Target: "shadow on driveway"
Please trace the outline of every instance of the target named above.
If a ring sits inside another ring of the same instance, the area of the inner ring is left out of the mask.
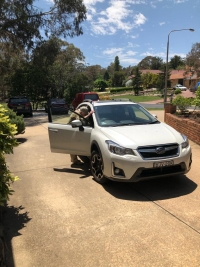
[[[25,143],[27,140],[27,138],[16,138],[17,142],[20,144]]]
[[[68,173],[82,175],[78,178],[87,178],[91,176],[91,174],[90,170],[87,165],[82,165],[84,166],[77,166],[77,168],[73,167],[74,168],[54,168],[54,171],[60,172],[64,172]]]
[[[111,181],[107,184],[103,185],[104,189],[109,193],[115,197],[121,199],[135,201],[154,201],[168,199],[175,198],[192,193],[197,187],[198,185],[184,175],[176,176],[154,179],[135,183],[115,182]]]
[[[23,228],[27,226],[25,225],[32,219],[28,217],[28,212],[24,211],[25,208],[21,206],[17,207],[11,206],[7,206],[3,208],[4,217],[3,215],[4,235],[4,247],[5,261],[6,265],[3,266],[15,267],[14,259],[13,256],[12,241],[13,237],[15,237],[21,235],[19,231]]]

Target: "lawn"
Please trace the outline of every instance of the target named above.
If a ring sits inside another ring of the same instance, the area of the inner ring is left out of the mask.
[[[119,96],[114,96],[111,98],[115,99],[119,98],[123,99],[124,98],[129,99],[134,102],[138,103],[141,102],[145,102],[157,100],[163,100],[163,98],[159,96],[145,96],[141,95],[143,96],[126,95],[120,95],[122,96],[117,95]]]

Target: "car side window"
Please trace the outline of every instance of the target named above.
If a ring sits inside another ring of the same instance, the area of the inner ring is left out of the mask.
[[[59,124],[68,124],[70,115],[70,111],[68,114],[54,114],[56,115],[52,114],[54,115],[51,114],[52,123]]]
[[[87,118],[85,119],[82,119],[83,126],[88,127],[94,127],[94,121],[92,115]],[[89,113],[91,110],[90,106],[89,106],[85,104],[83,105],[81,105],[87,107]]]

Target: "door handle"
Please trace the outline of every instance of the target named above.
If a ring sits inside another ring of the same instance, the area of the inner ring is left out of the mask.
[[[49,129],[49,131],[55,132],[59,132],[58,131],[57,129]]]

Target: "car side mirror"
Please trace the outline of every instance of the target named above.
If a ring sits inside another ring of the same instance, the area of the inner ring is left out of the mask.
[[[82,127],[80,126],[82,126],[82,122],[79,120],[75,120],[71,122],[72,128]]]

